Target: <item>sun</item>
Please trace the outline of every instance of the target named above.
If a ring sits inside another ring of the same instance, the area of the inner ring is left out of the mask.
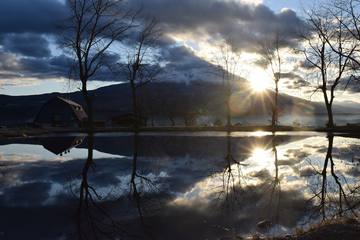
[[[248,79],[250,83],[250,86],[253,91],[258,93],[263,92],[270,87],[270,80],[266,72],[262,70],[255,69],[249,74]]]
[[[264,92],[267,88],[267,87],[264,83],[263,81],[256,81],[252,80],[251,82],[250,80],[250,85],[252,90],[256,92]]]

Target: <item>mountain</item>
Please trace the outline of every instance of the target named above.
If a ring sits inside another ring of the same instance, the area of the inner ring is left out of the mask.
[[[217,118],[224,118],[226,107],[226,93],[224,87],[220,84],[202,81],[194,81],[190,83],[162,82],[157,82],[146,85],[138,90],[141,110],[144,116],[160,119],[184,119],[202,116],[211,116]],[[67,98],[84,105],[84,101],[80,92],[72,93],[52,93],[39,95],[23,96],[14,96],[0,95],[0,110],[1,114],[0,121],[0,125],[13,125],[22,124],[26,122],[31,122],[43,104],[55,96],[61,96]],[[96,90],[90,91],[94,98],[94,107],[95,119],[99,121],[105,121],[117,116],[131,111],[131,96],[129,84],[119,84],[100,88]],[[268,90],[262,93],[254,93],[248,85],[242,84],[233,87],[233,93],[231,99],[231,109],[234,117],[248,116],[261,117],[268,116],[270,112],[273,96],[273,92]],[[279,99],[279,104],[280,114],[289,114],[302,116],[306,116],[325,115],[326,111],[323,103],[313,102],[284,94],[280,94]],[[360,113],[359,108],[338,105],[334,107],[334,114],[349,114]]]

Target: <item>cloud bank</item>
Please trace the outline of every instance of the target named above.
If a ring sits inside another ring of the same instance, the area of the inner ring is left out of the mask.
[[[197,56],[192,49],[178,42],[170,37],[179,34],[183,34],[196,41],[197,37],[204,39],[211,45],[215,45],[217,41],[226,40],[230,43],[233,49],[251,52],[257,52],[259,42],[264,41],[278,33],[283,36],[282,41],[283,46],[293,46],[297,41],[297,30],[303,26],[303,22],[293,10],[286,9],[278,13],[273,12],[270,8],[260,3],[255,5],[245,1],[195,0],[124,0],[124,7],[133,10],[142,8],[142,16],[157,18],[165,37],[159,41],[159,58],[162,63],[163,70],[162,79],[178,81],[203,80],[216,78],[213,73],[215,69],[213,65]],[[50,38],[62,39],[61,27],[69,14],[66,2],[58,0],[1,0],[0,5],[0,76],[12,79],[21,76],[30,76],[42,79],[52,77],[68,77],[73,61]],[[111,75],[110,71],[104,69],[96,76],[96,80],[122,80]],[[57,48],[55,52],[51,50]]]

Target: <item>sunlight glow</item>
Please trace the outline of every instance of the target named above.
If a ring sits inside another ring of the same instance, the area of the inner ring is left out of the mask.
[[[262,92],[266,90],[266,86],[264,84],[255,82],[253,81],[251,81],[251,85],[252,89],[256,92]]]
[[[262,137],[267,136],[273,134],[271,132],[267,132],[259,130],[260,131],[253,132],[252,131],[251,136],[260,137]]]
[[[255,148],[252,152],[252,158],[256,161],[263,161],[269,158],[269,155],[268,151],[265,150],[261,148]]]
[[[250,82],[251,89],[256,92],[263,92],[268,88],[270,87],[270,80],[265,71],[258,69],[260,70],[255,70],[249,73],[248,79]]]

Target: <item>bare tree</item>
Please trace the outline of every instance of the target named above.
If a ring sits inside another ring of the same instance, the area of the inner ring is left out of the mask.
[[[357,47],[360,43],[360,9],[359,11],[360,4],[360,0],[333,0],[331,5],[327,7],[328,11],[334,19],[342,28],[344,33],[343,34],[349,37],[347,44],[343,44],[343,48],[348,48],[346,49],[352,48],[355,44]],[[346,52],[342,51],[338,51],[338,50],[331,40],[324,35],[328,43],[334,52],[350,59],[356,67],[355,70],[358,70],[360,63],[360,58],[358,49],[354,50],[352,55],[348,54],[349,50]]]
[[[76,73],[75,79],[81,80],[81,91],[85,100],[89,124],[90,129],[93,121],[93,98],[88,91],[88,80],[96,76],[97,72],[104,67],[106,57],[109,49],[114,42],[122,39],[125,33],[132,25],[134,15],[130,18],[130,11],[124,11],[122,0],[118,1],[108,0],[67,0],[67,5],[69,6],[71,14],[69,24],[66,28],[64,40],[66,46],[74,57],[74,69]]]
[[[319,74],[319,78],[314,93],[316,93],[319,89],[322,92],[328,116],[327,128],[334,128],[334,121],[332,108],[335,97],[335,93],[339,85],[349,73],[351,60],[357,46],[350,43],[349,35],[345,33],[343,23],[344,16],[342,11],[338,11],[335,18],[334,13],[328,10],[322,11],[315,9],[308,13],[307,25],[311,28],[308,33],[303,35],[305,46],[302,52],[304,53],[306,60]]]
[[[220,53],[215,60],[218,66],[221,73],[222,82],[224,87],[226,98],[226,111],[227,127],[229,131],[232,125],[231,120],[232,117],[231,112],[231,105],[232,87],[237,77],[236,74],[238,68],[238,64],[240,56],[228,43],[226,43],[219,46]]]
[[[146,22],[142,25],[140,25],[141,29],[139,30],[134,49],[134,52],[128,54],[128,60],[126,66],[127,78],[130,84],[132,100],[133,113],[135,117],[134,127],[137,128],[138,126],[138,119],[140,119],[141,115],[138,102],[139,96],[138,98],[137,89],[153,81],[160,71],[160,68],[148,61],[146,59],[155,45],[160,35],[158,25],[155,19],[151,19],[150,21]]]
[[[274,85],[274,93],[273,97],[271,113],[272,113],[272,119],[271,123],[273,128],[275,128],[278,124],[278,102],[279,88],[279,84],[281,77],[281,71],[282,61],[280,51],[281,46],[280,45],[280,37],[279,33],[276,33],[273,38],[262,43],[261,50],[260,52],[262,57],[270,68],[272,73]]]

